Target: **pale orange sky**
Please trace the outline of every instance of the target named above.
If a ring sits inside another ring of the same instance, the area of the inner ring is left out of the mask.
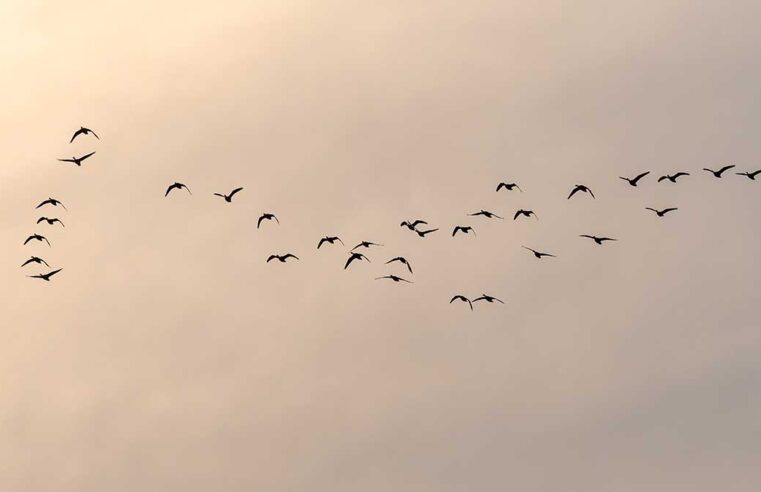
[[[756,491],[761,480],[761,336],[758,319],[761,184],[731,174],[719,182],[699,169],[735,162],[740,170],[761,169],[759,88],[761,84],[761,5],[756,2],[658,1],[634,2],[400,1],[41,2],[13,0],[0,3],[0,66],[5,94],[0,126],[4,165],[0,167],[0,300],[0,489],[11,491],[427,491],[502,490],[584,492]],[[365,238],[385,245],[369,255],[373,262],[342,271],[346,247],[314,250],[320,236],[341,235],[348,247]],[[64,201],[66,229],[37,225],[35,205],[51,195]],[[397,254],[408,257],[415,270],[412,286],[374,281],[375,276],[406,271],[382,265]],[[506,216],[523,207],[536,209],[541,221],[488,221],[464,216],[483,207]],[[65,269],[49,283],[23,277],[41,270],[18,267],[31,253]],[[503,298],[506,305],[448,305],[451,295],[484,293]],[[422,240],[397,224],[407,218],[424,218],[442,231]],[[655,182],[656,176],[682,169],[694,174],[676,185]],[[620,242],[599,247],[576,236],[587,233],[618,237]],[[299,263],[264,264],[270,252],[299,254]],[[572,186],[583,181],[598,195],[565,200]],[[555,253],[559,258],[538,261],[519,247],[524,244]],[[472,224],[478,238],[450,238],[455,224]],[[20,244],[33,231],[47,235],[54,247]],[[55,159],[97,151],[80,169]],[[175,179],[187,183],[195,194],[162,195]],[[525,193],[494,193],[500,180],[518,181]],[[643,210],[645,206],[680,208],[662,221]],[[653,170],[636,190],[617,178]],[[232,205],[210,195],[245,186]],[[254,225],[264,211],[276,213],[282,224]],[[102,136],[67,140],[83,124]]]

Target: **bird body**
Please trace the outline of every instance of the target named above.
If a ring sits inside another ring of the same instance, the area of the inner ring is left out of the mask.
[[[381,246],[383,245],[367,241],[362,241],[354,247],[351,251],[353,251],[361,247],[365,248],[369,248],[372,246]]]
[[[422,224],[423,225],[428,225],[427,221],[422,220],[418,219],[417,220],[411,221],[406,220],[400,223],[400,227],[406,227],[411,230],[417,232],[416,229],[417,226]]]

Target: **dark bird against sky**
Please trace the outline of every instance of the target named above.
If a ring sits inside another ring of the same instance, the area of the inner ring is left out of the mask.
[[[165,198],[172,191],[176,189],[178,190],[180,189],[184,189],[189,192],[188,193],[192,195],[191,191],[189,189],[185,184],[179,182],[175,182],[169,186],[166,190],[165,194]]]
[[[426,225],[429,223],[423,220],[417,219],[418,220],[411,221],[411,222],[406,220],[400,223],[401,228],[402,227],[406,227],[412,231],[416,231],[416,227],[419,225]]]
[[[431,233],[435,232],[439,230],[439,228],[433,228],[435,229],[423,230],[415,230],[419,237],[423,238],[427,235]]]
[[[600,237],[592,235],[588,235],[584,234],[579,236],[580,237],[592,239],[596,244],[601,245],[606,241],[617,241],[616,239],[607,237]]]
[[[595,196],[590,188],[582,184],[577,184],[572,190],[568,196],[568,200],[569,199],[579,192],[582,192],[590,194],[594,199],[596,197]]]
[[[486,294],[482,294],[481,296],[476,298],[471,301],[474,303],[483,300],[489,303],[498,302],[502,304],[504,304],[505,303],[501,300],[495,297]]]
[[[76,164],[77,166],[81,166],[82,162],[87,159],[91,156],[95,154],[95,151],[94,151],[79,157],[73,157],[69,159],[58,159],[58,161],[64,162],[68,162]]]
[[[538,221],[538,217],[533,210],[518,209],[514,215],[514,220],[521,216],[526,216],[524,217],[529,218],[532,216]]]
[[[673,183],[676,183],[678,178],[682,177],[683,176],[689,176],[690,174],[691,173],[683,172],[677,172],[676,174],[672,175],[668,175],[668,174],[660,177],[660,178],[656,181],[661,182],[665,180],[668,180]]]
[[[285,263],[289,258],[293,258],[297,260],[300,260],[297,256],[290,253],[288,253],[284,255],[280,255],[274,254],[270,255],[266,261],[268,264],[271,260],[275,259],[283,263]]]
[[[464,296],[459,294],[454,296],[453,296],[449,302],[450,304],[454,302],[456,300],[460,301],[465,302],[469,305],[471,310],[473,310],[473,306],[471,300]]]
[[[58,200],[53,198],[48,198],[34,208],[38,209],[47,204],[49,204],[55,206],[59,206],[59,205],[66,210],[68,209]]]
[[[233,196],[237,193],[243,190],[243,187],[239,187],[232,190],[229,194],[215,193],[213,194],[215,195],[224,198],[225,202],[231,203]]]
[[[413,273],[410,263],[403,257],[399,256],[399,257],[392,258],[392,259],[386,262],[386,264],[389,264],[393,262],[397,262],[401,263],[406,266],[411,274]]]
[[[524,248],[532,252],[536,258],[540,259],[543,257],[556,257],[555,255],[547,253],[540,252],[531,248],[525,246],[521,246]]]
[[[756,176],[760,175],[761,174],[761,170],[756,170],[758,171],[750,172],[744,172],[736,173],[737,175],[744,176],[750,179],[751,180],[755,180]]]
[[[339,237],[335,236],[326,236],[322,238],[321,238],[318,243],[317,248],[318,250],[322,245],[322,244],[326,242],[332,245],[333,244],[337,241],[341,243],[342,245],[344,244],[342,240]]]
[[[353,247],[351,251],[353,251],[361,247],[370,249],[369,248],[372,246],[382,246],[382,244],[375,243],[367,241],[362,241],[354,247]]]
[[[80,127],[80,129],[76,130],[70,140],[70,144],[71,143],[80,135],[86,135],[91,134],[96,137],[99,141],[99,139],[98,135],[95,132],[88,128],[84,127]]]
[[[503,217],[497,215],[489,211],[483,210],[483,209],[478,212],[474,213],[467,214],[470,216],[483,216],[487,218],[494,218],[503,219]]]
[[[62,268],[43,274],[27,276],[30,278],[38,278],[46,281],[50,281],[50,278],[62,270]]]
[[[503,188],[508,191],[512,191],[512,190],[517,188],[518,190],[522,192],[522,189],[515,183],[511,183],[501,182],[497,185],[496,190],[498,192]]]
[[[50,247],[51,245],[47,238],[41,235],[35,233],[35,234],[31,235],[27,237],[23,244],[25,245],[31,241],[36,240],[40,242],[45,241]]]
[[[669,212],[678,210],[679,209],[675,207],[667,208],[662,210],[658,210],[650,207],[646,207],[646,209],[652,211],[657,214],[658,217],[662,217]]]
[[[721,178],[723,173],[730,169],[737,167],[734,165],[728,165],[723,167],[718,170],[713,170],[708,168],[704,168],[702,169],[708,172],[709,172],[714,175],[713,176],[717,178]]]
[[[36,223],[38,224],[42,222],[46,222],[49,225],[55,225],[53,224],[58,223],[63,227],[65,227],[64,223],[59,219],[57,218],[40,217],[37,221]]]
[[[465,234],[468,234],[472,232],[474,236],[476,235],[475,230],[470,226],[457,226],[453,229],[452,236],[453,237],[459,232],[461,232]]]
[[[279,225],[279,221],[275,215],[270,213],[263,213],[258,219],[257,224],[257,228],[258,230],[260,226],[263,220],[272,220],[274,219]]]
[[[352,262],[356,260],[365,260],[369,262],[371,261],[362,253],[352,252],[350,256],[345,264],[344,269],[347,269]]]
[[[641,173],[634,178],[628,178],[619,176],[619,178],[628,182],[632,187],[636,187],[641,179],[650,174],[650,171],[649,171]]]
[[[399,282],[414,283],[398,276],[394,275],[385,275],[387,276],[377,277],[376,280],[383,279],[389,279],[394,281],[395,282]]]
[[[41,258],[35,256],[31,256],[29,259],[24,262],[21,266],[22,268],[27,265],[31,263],[43,264],[49,267],[51,266],[46,262],[46,261]]]

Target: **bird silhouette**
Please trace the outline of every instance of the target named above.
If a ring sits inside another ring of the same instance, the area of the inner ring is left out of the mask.
[[[524,216],[528,218],[532,216],[538,221],[538,217],[533,210],[518,209],[514,215],[514,220],[515,220],[520,216]]]
[[[660,177],[657,181],[660,182],[666,180],[668,180],[673,183],[676,183],[678,178],[684,176],[689,176],[690,174],[691,173],[683,172],[677,172],[676,174],[672,175],[668,175],[668,174]]]
[[[516,188],[520,191],[522,192],[522,189],[515,183],[511,183],[501,182],[497,185],[496,190],[498,192],[503,188],[509,191],[511,191]]]
[[[54,206],[59,206],[59,205],[66,210],[68,209],[58,200],[53,198],[48,198],[34,208],[38,209],[47,204],[50,204]]]
[[[472,300],[473,303],[477,302],[481,300],[485,300],[489,303],[498,302],[503,304],[505,303],[501,300],[495,297],[486,294],[482,294],[481,296],[476,298]]]
[[[68,162],[76,164],[77,166],[81,166],[82,162],[94,154],[95,154],[95,151],[94,151],[79,157],[73,157],[69,159],[58,159],[58,161],[64,162]]]
[[[536,258],[540,259],[543,257],[556,257],[555,255],[546,253],[543,253],[528,247],[524,246],[521,246],[524,248],[532,252]]]
[[[287,259],[292,258],[298,260],[300,259],[296,256],[290,253],[284,255],[280,255],[274,254],[270,255],[266,261],[268,264],[271,260],[275,259],[283,263],[285,263]]]
[[[46,221],[48,225],[55,225],[53,224],[58,223],[63,227],[65,227],[64,223],[59,219],[58,218],[54,218],[40,217],[37,221],[36,223],[38,224],[44,221],[45,223]]]
[[[727,165],[718,170],[712,170],[708,168],[703,168],[703,170],[711,173],[717,178],[721,178],[723,173],[730,169],[737,167],[734,165]]]
[[[174,183],[170,185],[167,189],[165,193],[165,198],[172,191],[176,189],[178,190],[180,189],[184,189],[189,192],[188,193],[192,195],[191,191],[189,189],[185,184],[178,182],[174,182]]]
[[[342,240],[339,237],[335,236],[326,236],[322,238],[321,238],[318,243],[317,248],[318,250],[320,248],[322,244],[326,242],[332,245],[333,244],[337,241],[339,242],[343,245],[344,244]]]
[[[419,220],[410,221],[406,220],[400,223],[400,227],[406,227],[412,231],[416,231],[416,227],[421,224],[423,225],[427,225],[428,223],[426,221],[418,219]]]
[[[435,232],[439,230],[439,228],[433,228],[435,229],[431,229],[423,231],[419,230],[415,230],[415,231],[419,236],[419,237],[423,238],[428,234]]]
[[[31,235],[25,240],[23,244],[25,245],[32,240],[36,240],[41,242],[45,241],[50,247],[51,245],[47,238],[41,235],[35,233],[35,234]]]
[[[569,199],[574,196],[577,192],[583,192],[588,193],[593,197],[591,198],[595,198],[595,197],[591,189],[584,185],[577,184],[572,190],[569,195],[568,198]]]
[[[619,178],[628,182],[632,187],[636,187],[638,184],[639,180],[650,174],[650,170],[646,172],[642,173],[631,179],[629,178],[619,176]]]
[[[275,215],[270,213],[263,213],[259,218],[257,222],[257,229],[259,228],[263,220],[270,220],[274,219],[279,225],[279,221]]]
[[[455,236],[457,232],[461,232],[465,234],[471,233],[471,232],[476,236],[475,230],[470,226],[457,226],[453,229],[452,236],[453,237]]]
[[[80,129],[76,130],[71,138],[70,143],[71,143],[80,135],[86,135],[91,134],[97,138],[95,139],[99,139],[98,135],[95,132],[88,128],[84,127],[80,127]]]
[[[225,202],[231,203],[233,196],[237,193],[243,190],[243,187],[238,187],[230,192],[229,195],[227,195],[219,193],[214,193],[214,195],[224,198]]]
[[[62,268],[43,274],[28,276],[30,278],[37,278],[42,279],[46,281],[50,281],[50,278],[62,270]]]
[[[652,211],[657,214],[658,217],[662,217],[669,212],[679,210],[676,207],[668,208],[661,210],[657,210],[653,208],[647,207],[646,208],[646,209]]]
[[[756,170],[758,171],[750,172],[744,172],[736,173],[737,175],[744,176],[752,180],[755,180],[756,176],[760,174],[761,174],[761,170]]]
[[[370,246],[383,246],[383,245],[367,241],[363,241],[361,242],[351,249],[351,251],[353,251],[361,247],[368,248],[370,248]]]
[[[352,262],[356,260],[367,260],[369,263],[370,261],[364,254],[355,252],[352,252],[346,263],[343,269],[347,269]]]
[[[389,279],[394,281],[395,282],[401,282],[414,283],[398,276],[394,275],[385,275],[387,276],[378,277],[374,280],[385,279]]]
[[[51,266],[44,260],[40,258],[35,256],[31,256],[29,259],[24,262],[21,266],[22,268],[27,265],[31,263],[43,264],[49,267]]]
[[[470,216],[483,216],[487,218],[494,218],[503,219],[503,217],[501,217],[491,212],[482,209],[479,212],[468,214]]]
[[[580,237],[592,239],[596,244],[601,245],[606,241],[617,241],[617,239],[605,237],[600,237],[592,235],[588,235],[584,234],[579,236]]]
[[[471,310],[473,310],[473,306],[471,300],[464,296],[459,294],[454,296],[453,296],[449,302],[450,304],[457,300],[464,302],[465,302],[469,305]]]
[[[412,275],[413,271],[409,262],[403,257],[396,257],[386,262],[386,264],[389,264],[393,262],[399,262],[405,265],[408,269]]]

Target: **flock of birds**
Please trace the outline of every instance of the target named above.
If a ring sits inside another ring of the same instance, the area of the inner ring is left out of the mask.
[[[369,241],[362,241],[348,251],[348,257],[343,268],[347,270],[354,262],[371,261],[363,252],[384,245]],[[424,219],[403,220],[399,226],[408,229],[423,238],[440,230],[438,228],[429,228],[429,224]],[[449,303],[460,302],[467,304],[473,311],[473,304],[480,301],[488,303],[505,303],[500,299],[485,293],[472,299],[460,293],[452,297]],[[585,184],[577,184],[570,190],[567,200],[585,193],[595,200],[594,192]],[[514,213],[512,220],[525,219],[540,220],[534,210],[520,209]],[[277,261],[283,263],[293,260],[299,261],[299,257],[292,253],[269,255],[266,262]],[[450,236],[476,234],[475,229],[469,225],[455,225]],[[504,220],[504,217],[483,209],[466,215],[471,217]],[[682,177],[690,176],[689,172],[680,171],[674,174],[660,176],[656,182],[668,181],[675,184]],[[172,192],[183,190],[192,195],[190,188],[184,183],[174,182],[165,190],[164,198],[168,197]],[[95,150],[79,157],[73,157],[57,160],[78,166],[94,155]],[[338,236],[324,236],[317,243],[318,250],[325,245],[345,244]],[[581,238],[589,239],[598,245],[618,240],[614,238],[585,234],[580,234]],[[651,171],[645,171],[632,178],[619,177],[633,187],[637,187],[642,180],[649,175]],[[234,197],[245,188],[238,187],[227,193],[212,193],[228,203],[232,203]],[[702,168],[719,180],[728,171],[734,169],[736,165],[726,165],[717,170]],[[50,197],[37,205],[36,210],[47,206],[58,207],[67,210],[63,203],[57,199]],[[524,192],[517,183],[499,182],[495,192],[516,190]],[[399,263],[405,267],[412,276],[413,270],[409,261],[401,255],[388,260],[385,264]],[[50,226],[58,225],[65,227],[64,223],[57,217],[40,216],[36,223],[45,223]],[[97,134],[89,128],[81,127],[70,138],[70,144],[81,135],[91,135],[100,140]],[[257,230],[266,221],[280,222],[274,213],[264,213],[257,219]],[[48,281],[63,269],[59,268],[28,277]],[[50,248],[50,242],[45,236],[35,233],[26,238],[24,246],[33,241],[39,243],[45,242]],[[556,255],[531,248],[527,246],[521,246],[539,259],[556,257]],[[51,268],[47,262],[40,257],[33,255],[21,265],[22,268],[33,263]],[[376,277],[376,280],[390,280],[394,282],[414,283],[412,281],[393,274]],[[677,206],[663,209],[644,207],[659,217],[678,210]],[[734,173],[754,181],[761,174],[761,170]]]

